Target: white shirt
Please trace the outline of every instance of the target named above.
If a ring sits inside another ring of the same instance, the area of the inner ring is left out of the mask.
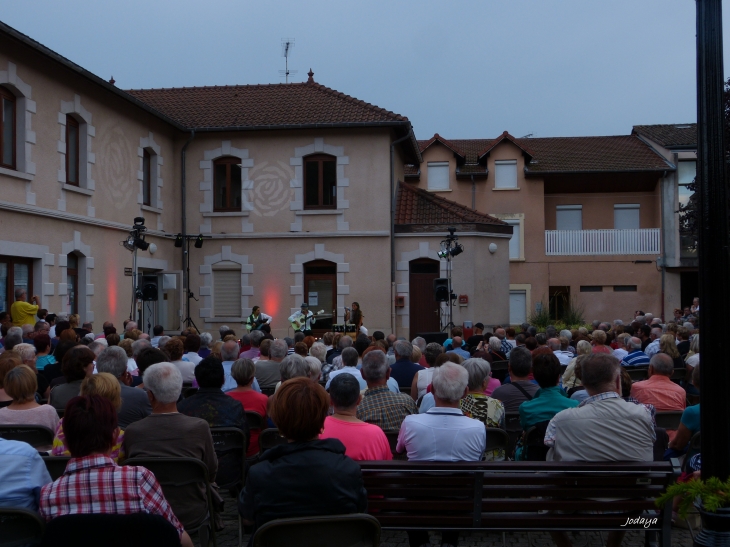
[[[157,348],[158,348],[159,344],[159,341],[162,336],[154,336],[150,341],[152,347]]]
[[[170,362],[180,370],[182,377],[184,383],[191,383],[195,380],[194,371],[195,366],[189,361],[178,360],[176,361],[172,361]]]
[[[613,355],[620,361],[627,355],[628,355],[628,351],[622,348],[618,348],[613,351]]]
[[[132,358],[128,358],[127,365],[127,372],[128,372],[134,375],[137,375],[138,366],[136,364],[135,360]]]
[[[306,318],[303,324],[301,325],[299,330],[303,331],[312,329],[312,325],[316,323],[316,319],[313,313],[309,309],[305,315],[304,312],[299,311],[291,315],[288,319],[291,324],[296,321],[300,321],[303,316]]]
[[[202,357],[201,357],[195,352],[189,352],[185,354],[184,353],[183,359],[188,361],[196,365],[202,361]]]
[[[417,399],[423,396],[426,394],[428,385],[432,382],[434,368],[432,367],[417,371]]]
[[[362,390],[367,388],[367,382],[363,378],[360,370],[355,367],[346,366],[341,369],[332,371],[329,374],[328,380],[326,384],[325,389],[329,389],[332,379],[342,373],[348,373],[352,375],[357,378],[360,384],[360,389]]]
[[[396,451],[400,452],[407,451],[409,461],[480,461],[486,448],[486,429],[484,423],[466,416],[459,409],[443,407],[434,407],[424,414],[407,415],[402,424],[397,441]]]
[[[561,365],[565,365],[569,364],[573,357],[572,353],[566,351],[558,350],[553,352],[558,359]]]
[[[660,352],[660,343],[659,339],[656,339],[649,344],[644,351],[645,354],[650,358],[654,355]]]

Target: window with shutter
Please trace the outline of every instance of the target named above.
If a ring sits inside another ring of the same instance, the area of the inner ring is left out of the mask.
[[[213,266],[213,315],[216,317],[241,317],[241,269],[239,264],[233,263],[219,263]]]

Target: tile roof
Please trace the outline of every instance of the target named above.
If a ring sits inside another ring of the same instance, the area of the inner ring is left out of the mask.
[[[254,85],[244,85],[126,90],[129,94],[189,128],[205,129],[228,128],[276,128],[296,126],[340,126],[365,124],[408,125],[408,118],[339,92],[313,81],[305,83]]]
[[[667,148],[680,147],[697,147],[697,123],[687,123],[685,124],[639,125],[633,127],[632,134],[637,134],[645,137]]]
[[[519,141],[516,139],[505,130],[500,136],[491,143],[483,150],[478,154],[478,159],[481,160],[489,154],[494,147],[506,140],[511,142],[521,149],[529,161],[534,155],[524,144],[528,139],[523,139]]]
[[[472,224],[486,224],[498,226],[508,226],[508,224],[490,215],[476,211],[472,209],[416,187],[408,183],[399,183],[395,221],[395,225],[435,225]]]
[[[438,142],[449,149],[455,154],[461,158],[462,162],[465,158],[465,155],[460,148],[450,141],[446,140],[437,133],[435,133],[433,137],[427,141],[419,141],[419,145],[422,152],[436,142]]]

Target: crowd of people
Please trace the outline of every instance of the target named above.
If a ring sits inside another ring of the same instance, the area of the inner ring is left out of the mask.
[[[0,424],[40,425],[55,433],[51,454],[71,457],[63,476],[53,482],[36,450],[22,442],[0,441],[0,504],[37,510],[46,521],[69,514],[144,512],[162,516],[178,531],[183,545],[191,545],[189,534],[207,518],[206,492],[163,492],[154,475],[143,467],[123,464],[134,457],[192,457],[204,463],[211,483],[232,473],[228,455],[216,452],[210,427],[240,428],[247,441],[248,470],[238,507],[245,523],[255,528],[275,518],[363,512],[368,504],[357,460],[391,460],[463,462],[534,459],[553,461],[652,461],[662,438],[668,439],[667,454],[682,455],[699,427],[699,303],[694,310],[667,322],[639,311],[631,322],[594,322],[593,327],[559,331],[550,325],[542,331],[529,324],[488,329],[478,322],[469,337],[457,326],[442,344],[418,337],[411,341],[378,331],[369,336],[327,332],[319,339],[298,331],[292,338],[275,339],[267,329],[252,330],[240,337],[226,325],[215,335],[190,329],[171,335],[156,325],[151,336],[140,331],[134,321],[125,322],[120,334],[110,321],[96,334],[91,323],[79,325],[78,316],[50,315],[39,309],[32,322],[15,327],[7,313],[0,313]],[[518,413],[522,434],[515,447],[486,450],[491,428],[504,428],[507,414]],[[258,413],[263,424],[276,428],[288,442],[260,453],[258,428],[250,428],[246,412]],[[656,411],[683,410],[678,430],[665,432],[656,426]],[[411,546],[429,543],[426,531],[409,531]],[[507,375],[500,381],[492,376],[492,364],[507,362]],[[646,380],[632,381],[629,370],[646,367]],[[540,443],[531,445],[525,433],[538,427]],[[444,545],[458,543],[457,531],[442,535]],[[557,545],[571,545],[567,534],[553,533]],[[611,533],[608,544],[620,545],[621,534]],[[106,494],[100,504],[95,496],[101,483]],[[216,504],[222,500],[214,487]]]

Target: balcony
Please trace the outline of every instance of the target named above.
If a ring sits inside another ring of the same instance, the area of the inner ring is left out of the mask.
[[[602,255],[660,255],[661,247],[660,228],[653,229],[638,229],[616,230],[612,229],[598,230],[569,230],[565,231],[551,230],[545,230],[545,251],[548,256]]]

